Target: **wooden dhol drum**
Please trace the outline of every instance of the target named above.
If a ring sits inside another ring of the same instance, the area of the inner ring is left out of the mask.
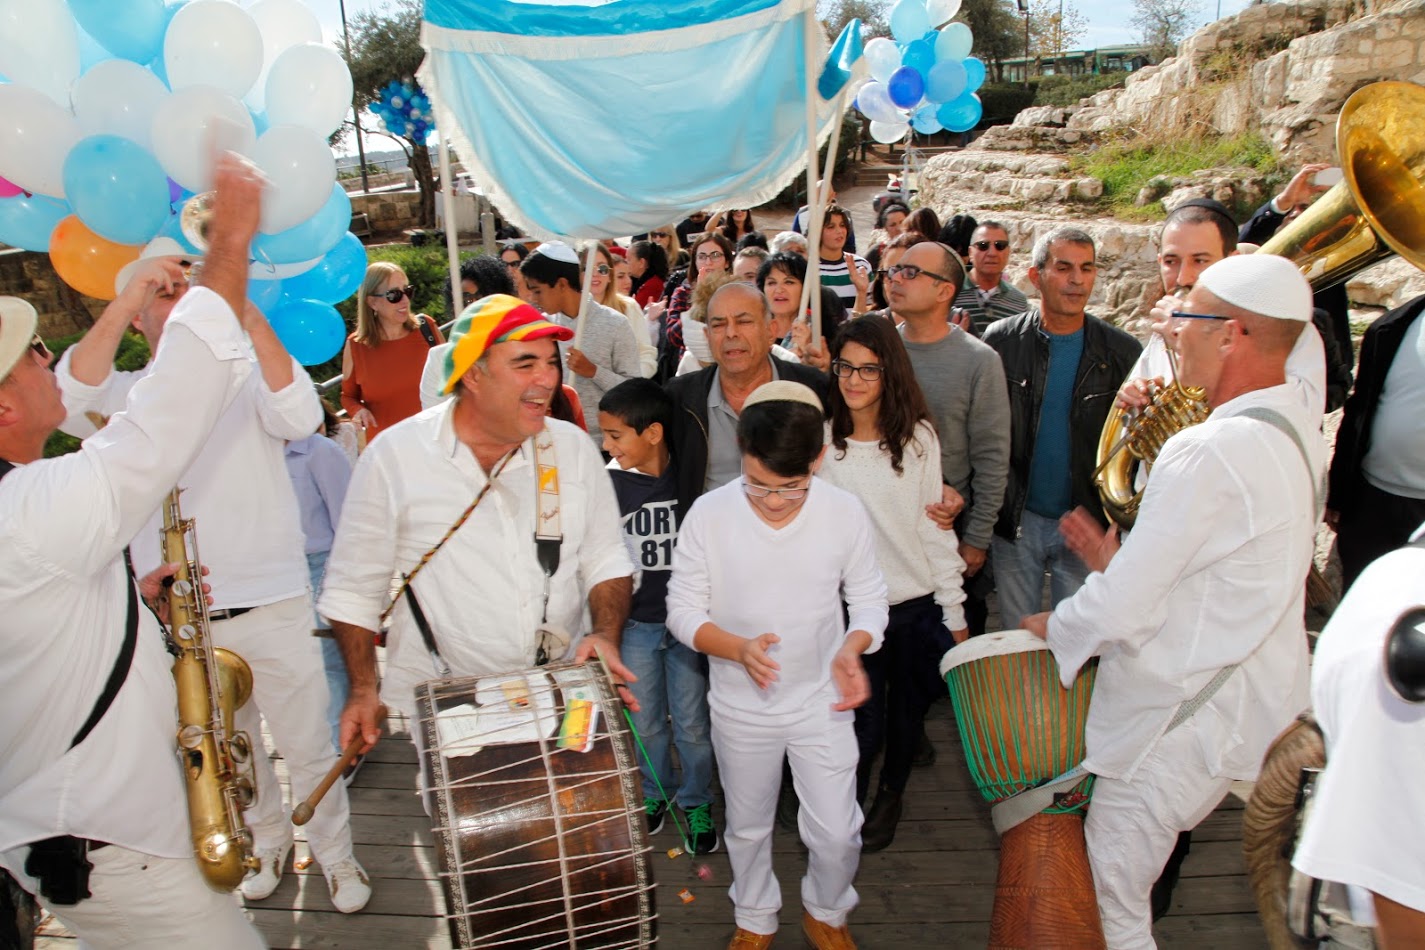
[[[434,830],[455,947],[533,950],[537,948],[643,948],[656,942],[653,884],[638,768],[621,704],[602,662],[558,664],[517,672],[425,682],[416,688],[417,727],[423,740],[422,771],[433,808]]]
[[[1084,760],[1085,726],[1098,661],[1086,664],[1069,690],[1060,686],[1058,665],[1044,642],[1023,629],[975,637],[947,652],[941,663],[972,777],[985,800],[995,806],[1069,772]],[[996,813],[996,825],[1003,834],[989,946],[1033,950],[1088,950],[1106,947],[1082,828],[1093,779],[1091,774],[1062,793],[1056,793],[1043,810],[1005,830],[1005,811]]]

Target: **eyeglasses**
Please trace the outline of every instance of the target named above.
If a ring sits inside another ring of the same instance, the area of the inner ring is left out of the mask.
[[[998,251],[1005,251],[1009,246],[1008,240],[996,240],[994,241],[979,241],[973,242],[971,246],[982,252],[989,250],[992,245]]]
[[[878,364],[855,365],[839,359],[831,362],[831,368],[834,375],[840,378],[849,378],[854,374],[859,374],[862,380],[869,382],[880,380],[884,368]]]
[[[1225,322],[1234,320],[1235,318],[1225,316],[1208,314],[1202,314],[1175,310],[1170,312],[1173,318],[1182,319],[1208,320]],[[1249,335],[1246,327],[1239,322],[1238,326],[1243,336]]]
[[[752,485],[746,481],[745,472],[741,483],[742,489],[747,496],[755,498],[764,498],[774,494],[786,501],[798,501],[805,498],[809,490],[809,485],[799,488],[787,488],[775,489]]]
[[[393,288],[380,295],[390,303],[395,304],[399,303],[402,299],[411,297],[413,288],[409,285],[403,288]]]
[[[597,264],[594,269],[595,273],[601,276],[607,276],[610,274],[611,270],[609,266],[605,264]]]
[[[719,250],[710,252],[699,252],[695,258],[698,263],[710,263],[718,261],[725,260],[725,256],[723,252]]]
[[[913,280],[920,276],[924,275],[941,282],[956,283],[951,278],[926,270],[915,265],[896,265],[888,268],[885,272],[888,277],[893,279],[897,278],[908,281]]]

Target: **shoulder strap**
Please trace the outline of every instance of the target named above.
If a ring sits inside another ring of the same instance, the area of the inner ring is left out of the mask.
[[[433,328],[431,319],[428,317],[420,317],[418,321],[419,330],[430,348],[439,344]]]
[[[3,459],[0,459],[0,479],[2,479],[11,471],[16,467],[13,464]]]
[[[1254,406],[1245,409],[1237,415],[1258,420],[1271,425],[1288,436],[1296,447],[1307,470],[1308,477],[1312,477],[1312,472],[1310,459],[1301,436],[1285,416],[1275,410],[1266,407]],[[1313,478],[1314,512],[1318,521],[1324,512],[1324,484]]]

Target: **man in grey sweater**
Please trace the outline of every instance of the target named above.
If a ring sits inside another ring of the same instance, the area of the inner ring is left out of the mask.
[[[916,377],[928,401],[941,440],[943,479],[964,497],[966,506],[956,522],[960,553],[965,561],[966,618],[972,636],[985,632],[986,602],[992,581],[985,567],[993,529],[1005,495],[1009,467],[1010,411],[1002,362],[994,350],[949,322],[951,306],[966,277],[958,257],[941,243],[927,242],[909,248],[896,265],[888,270],[888,298],[893,315],[904,320],[902,334]]]
[[[591,300],[585,301],[581,316],[582,281],[579,259],[572,247],[561,242],[550,242],[539,245],[521,264],[520,270],[529,292],[530,302],[556,324],[576,330],[573,343],[561,345],[572,386],[579,397],[587,430],[598,446],[602,449],[602,434],[598,424],[598,405],[604,394],[625,380],[642,377],[637,341],[625,315]]]

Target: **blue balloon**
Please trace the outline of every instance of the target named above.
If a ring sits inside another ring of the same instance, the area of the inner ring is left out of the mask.
[[[983,62],[975,57],[967,57],[963,63],[967,78],[965,90],[969,92],[974,92],[982,86],[986,78],[986,68]]]
[[[933,42],[922,39],[908,44],[902,55],[902,65],[914,69],[925,77],[936,63],[936,56]]]
[[[349,230],[352,210],[350,199],[340,183],[335,183],[327,203],[311,217],[287,230],[273,234],[259,234],[253,245],[252,256],[255,260],[281,264],[305,261],[325,254],[335,246]]]
[[[964,132],[974,128],[983,116],[983,108],[978,96],[971,93],[964,93],[956,99],[941,105],[937,111],[936,116],[945,129],[954,132]]]
[[[247,288],[248,299],[264,314],[277,308],[283,296],[283,282],[279,280],[260,280],[249,278]]]
[[[932,104],[926,104],[918,109],[912,114],[911,121],[912,128],[919,133],[929,135],[940,131],[944,128],[936,116],[936,106]]]
[[[924,36],[932,27],[924,0],[899,0],[891,12],[890,23],[892,34],[898,43],[909,43]]]
[[[346,299],[359,289],[367,268],[366,248],[354,234],[346,233],[318,264],[301,274],[283,280],[284,299],[289,302],[304,299],[334,304]]]
[[[893,73],[886,85],[891,101],[900,108],[910,108],[916,105],[924,95],[925,83],[920,73],[910,67],[902,66]]]
[[[111,241],[129,245],[145,243],[157,233],[169,215],[169,190],[167,177],[157,160],[137,143],[114,135],[97,135],[83,138],[71,149],[64,162],[63,178],[66,197],[84,224],[97,234]]]
[[[347,333],[343,319],[333,307],[316,300],[301,299],[286,302],[267,315],[270,325],[289,353],[301,364],[307,366],[323,363],[341,352]]]
[[[70,0],[69,7],[82,29],[115,56],[143,64],[161,55],[164,37],[171,13],[162,0]]]
[[[253,121],[256,134],[260,136],[270,129],[270,125],[266,110],[257,110],[259,111],[248,110]]]
[[[48,252],[51,234],[57,224],[74,212],[69,204],[62,200],[40,195],[21,194],[0,199],[0,242],[29,251],[38,252]]]
[[[932,102],[941,103],[952,101],[966,91],[967,79],[965,66],[958,60],[944,60],[936,63],[926,78],[926,98]]]

